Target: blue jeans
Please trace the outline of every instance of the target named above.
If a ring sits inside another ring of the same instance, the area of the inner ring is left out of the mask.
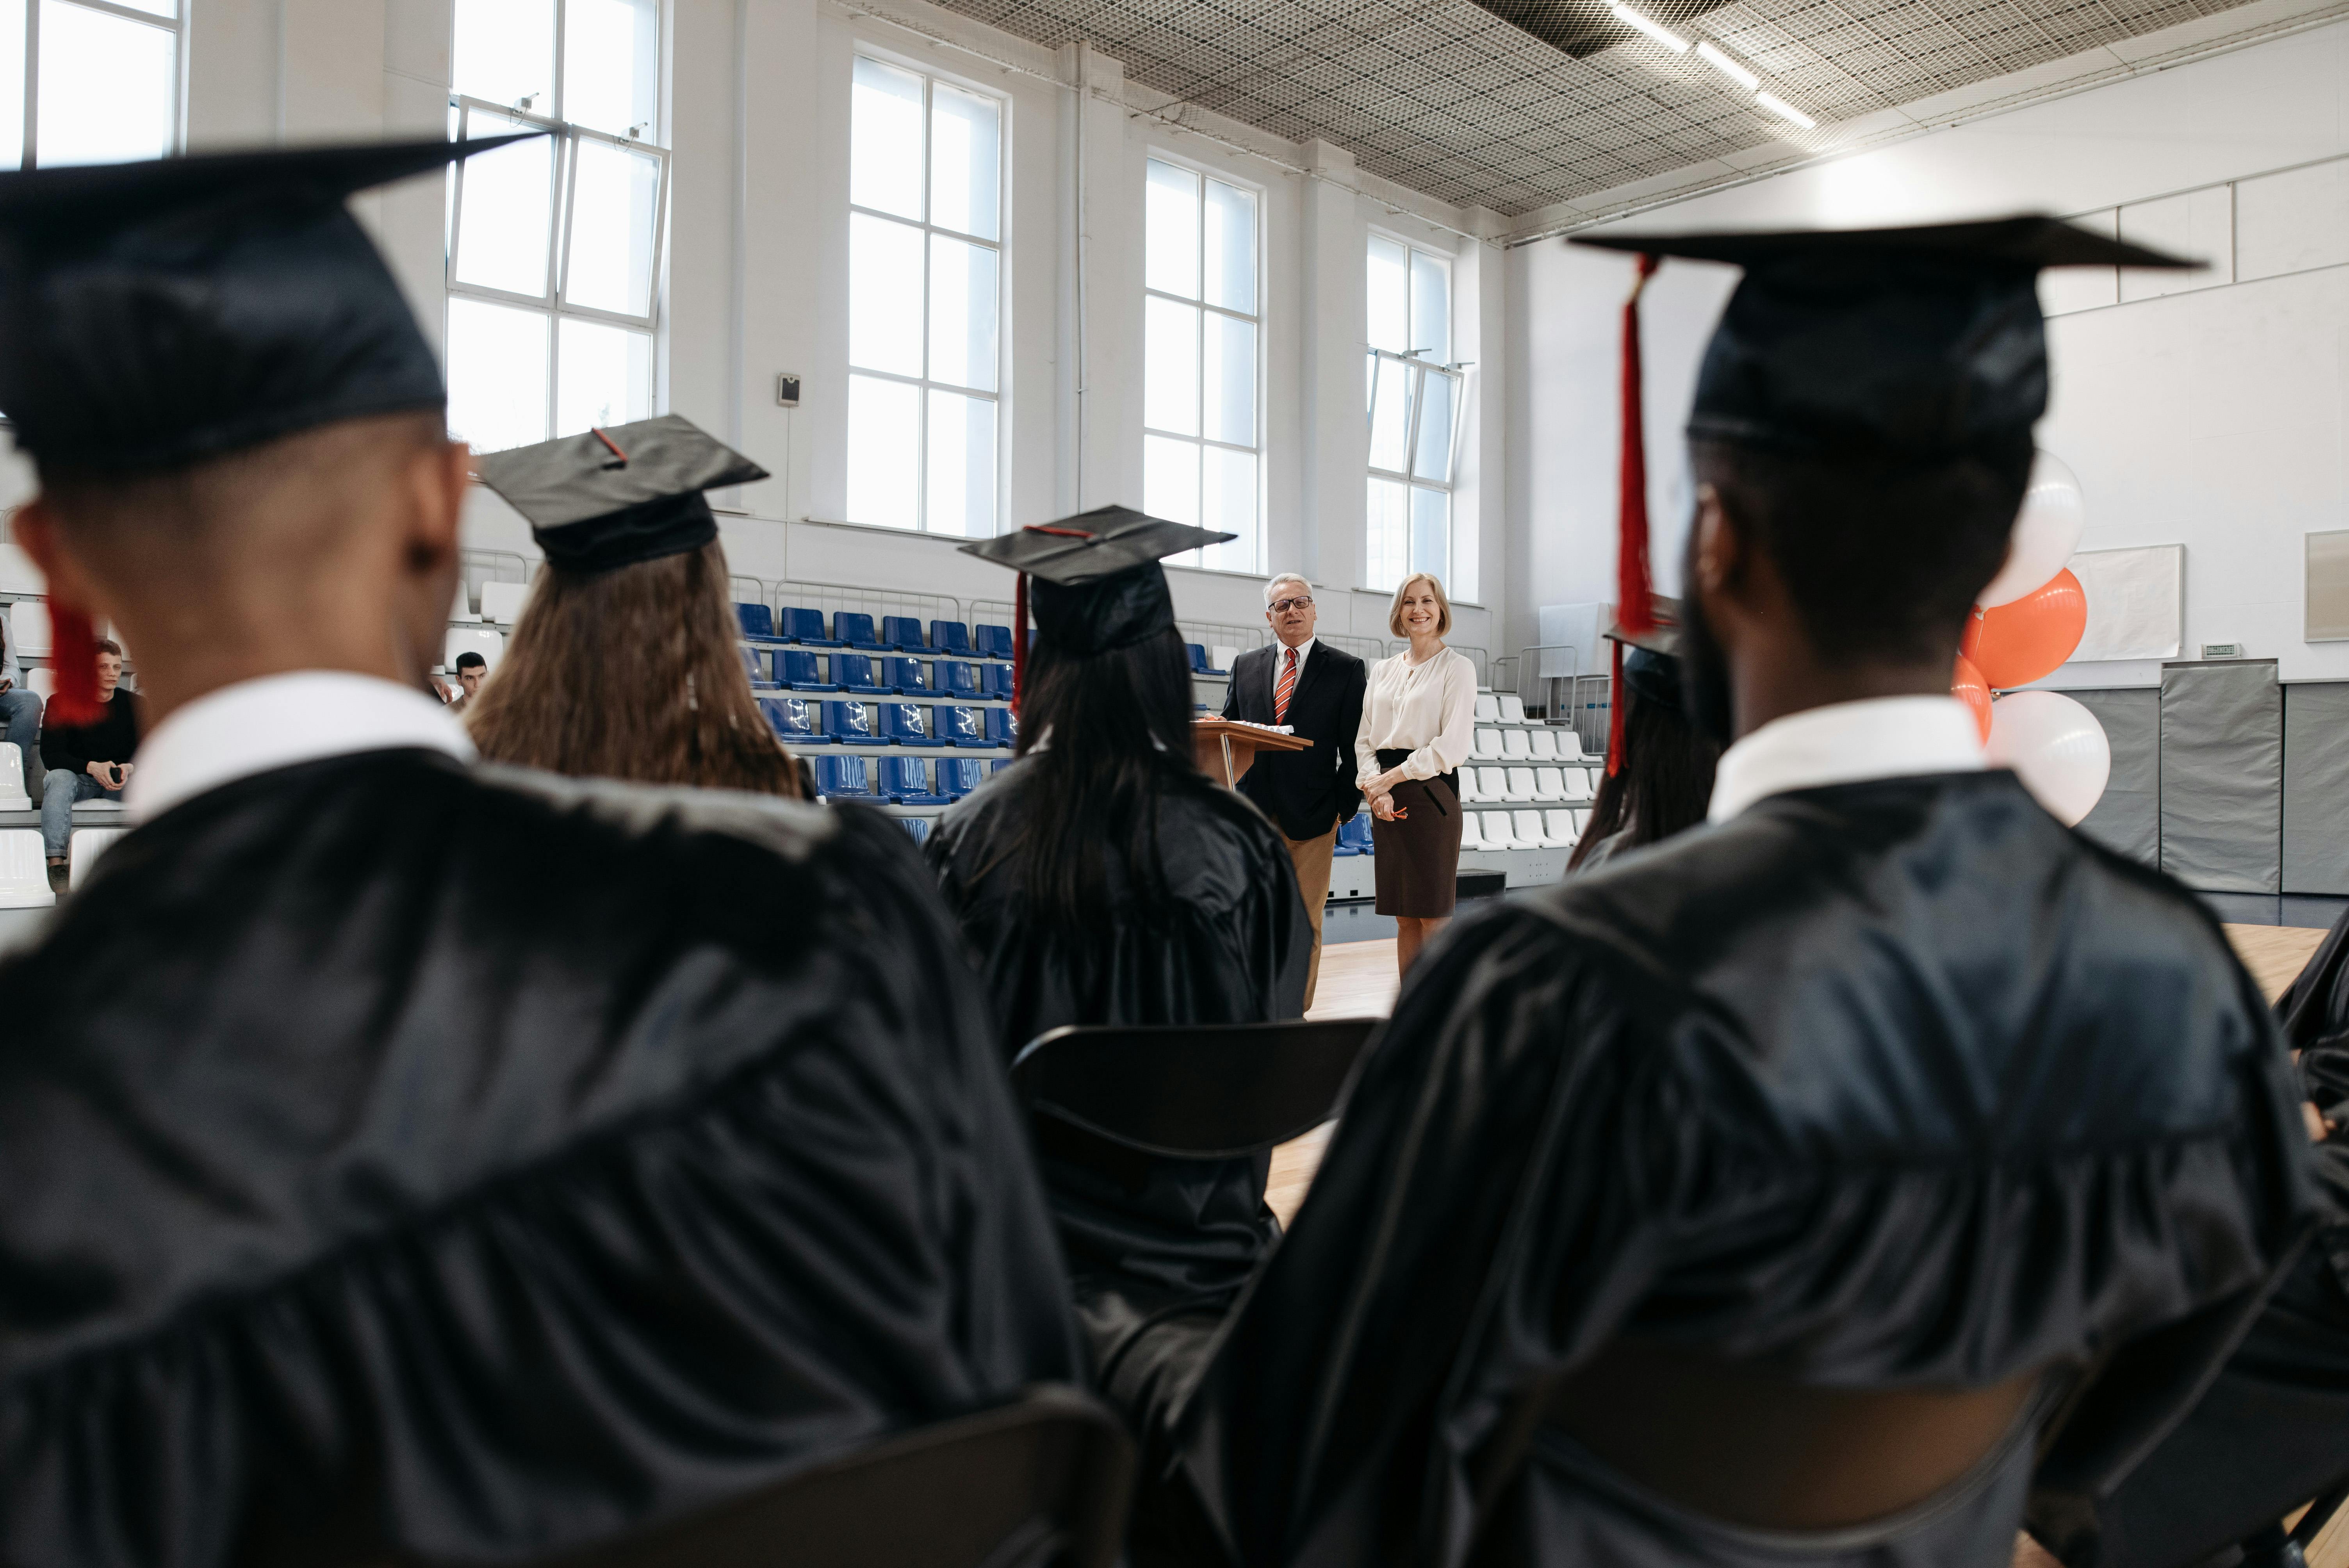
[[[105,788],[87,772],[78,774],[62,769],[50,769],[46,776],[41,810],[46,854],[51,860],[66,859],[71,829],[71,809],[78,801],[96,799],[120,800],[122,791]]]
[[[26,789],[29,795],[39,768],[38,738],[44,703],[37,694],[18,686],[0,693],[0,740],[18,746]]]

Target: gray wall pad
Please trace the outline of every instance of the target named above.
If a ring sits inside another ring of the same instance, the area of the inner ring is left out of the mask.
[[[2148,865],[2159,864],[2159,781],[2160,692],[2153,687],[2065,691],[2093,713],[2105,730],[2111,751],[2111,772],[2105,794],[2078,828],[2081,832],[2107,848]]]
[[[2285,688],[2282,874],[2285,892],[2349,894],[2349,682],[2293,683]]]
[[[2192,888],[2216,892],[2279,893],[2282,884],[2282,697],[2274,661],[2210,661],[2166,665],[2163,669],[2159,762],[2160,851],[2162,868]]]

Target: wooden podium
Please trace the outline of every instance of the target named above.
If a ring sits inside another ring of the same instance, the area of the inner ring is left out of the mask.
[[[1299,751],[1309,748],[1312,743],[1307,738],[1241,722],[1215,717],[1195,719],[1195,742],[1199,769],[1214,777],[1219,770],[1229,787],[1248,770],[1258,751]]]

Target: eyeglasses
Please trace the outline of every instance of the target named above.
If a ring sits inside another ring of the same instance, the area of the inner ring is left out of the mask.
[[[1308,608],[1313,606],[1314,601],[1309,596],[1298,596],[1273,601],[1268,606],[1268,610],[1273,613],[1282,613],[1293,608]]]

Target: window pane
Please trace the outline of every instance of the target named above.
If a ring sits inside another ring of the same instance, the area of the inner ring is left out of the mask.
[[[652,417],[652,339],[647,333],[569,317],[560,322],[557,363],[555,436],[574,434],[593,427],[610,427]]]
[[[1159,298],[1145,298],[1145,426],[1189,436],[1198,435],[1198,308]]]
[[[1455,385],[1450,377],[1433,371],[1422,371],[1419,376],[1422,402],[1413,471],[1416,477],[1448,484],[1451,477],[1453,417]]]
[[[179,14],[174,0],[116,0],[129,8],[147,12],[160,16],[171,17]]]
[[[26,0],[0,0],[0,169],[14,170],[22,167],[25,72]]]
[[[1199,512],[1199,448],[1191,443],[1162,437],[1144,436],[1143,510],[1151,515],[1167,521],[1196,525]]]
[[[849,521],[908,529],[917,527],[919,462],[919,390],[912,386],[852,375],[849,387],[847,501]]]
[[[1410,334],[1413,352],[1446,364],[1452,359],[1449,307],[1449,270],[1438,258],[1413,252],[1410,263],[1411,306]]]
[[[1411,492],[1411,571],[1433,573],[1440,578],[1449,574],[1449,494],[1440,491],[1413,486]]]
[[[850,362],[862,367],[916,377],[922,373],[922,315],[923,264],[922,234],[919,229],[864,214],[850,215],[851,258]]]
[[[510,308],[455,296],[449,302],[447,369],[450,433],[470,442],[478,452],[497,450],[548,439],[546,407],[550,317],[538,312]]]
[[[1253,323],[1204,312],[1204,370],[1206,434],[1211,438],[1250,446],[1256,445],[1256,327]]]
[[[649,316],[652,307],[654,242],[657,231],[660,165],[657,158],[582,137],[576,144],[565,294],[567,302],[639,317]]]
[[[996,387],[998,355],[999,254],[994,250],[936,235],[931,238],[931,282],[928,377],[932,379],[989,391]]]
[[[173,32],[56,0],[42,0],[36,160],[45,166],[156,159],[173,150],[176,113],[176,41]]]
[[[1408,539],[1406,487],[1399,482],[1372,479],[1368,481],[1368,496],[1364,586],[1374,590],[1392,591],[1405,574]]]
[[[931,222],[935,224],[989,240],[999,238],[999,106],[996,102],[942,85],[933,87]]]
[[[1205,216],[1206,296],[1208,303],[1251,315],[1257,314],[1256,261],[1256,199],[1254,194],[1210,179],[1206,185]]]
[[[554,138],[538,137],[469,159],[460,165],[456,263],[456,281],[532,296],[546,296],[552,211],[550,184],[557,143]],[[489,136],[522,127],[499,117],[477,112],[468,116],[470,136]]]
[[[1145,285],[1150,288],[1192,299],[1199,294],[1199,205],[1197,175],[1173,165],[1151,160],[1147,165],[1145,220]]]
[[[855,60],[852,98],[851,202],[917,221],[922,217],[923,146],[923,88],[920,77],[861,57]]]
[[[657,0],[568,0],[564,29],[563,117],[569,121],[642,140],[651,136],[657,126],[657,79],[658,44]]]
[[[1367,315],[1368,341],[1372,347],[1402,354],[1409,350],[1409,330],[1406,246],[1374,235],[1368,243]]]
[[[995,531],[996,449],[996,406],[992,401],[935,390],[928,393],[926,527],[932,531],[972,537],[992,536]]]
[[[555,0],[456,0],[450,89],[456,94],[511,107],[527,98],[535,112],[550,115],[554,112]]]
[[[1371,421],[1370,466],[1397,472],[1404,470],[1408,434],[1409,385],[1414,371],[1398,360],[1381,357],[1375,365],[1375,384]]]
[[[1236,533],[1235,541],[1206,548],[1205,564],[1218,570],[1248,571],[1255,567],[1257,513],[1257,459],[1255,454],[1206,447],[1204,451],[1200,527]]]

